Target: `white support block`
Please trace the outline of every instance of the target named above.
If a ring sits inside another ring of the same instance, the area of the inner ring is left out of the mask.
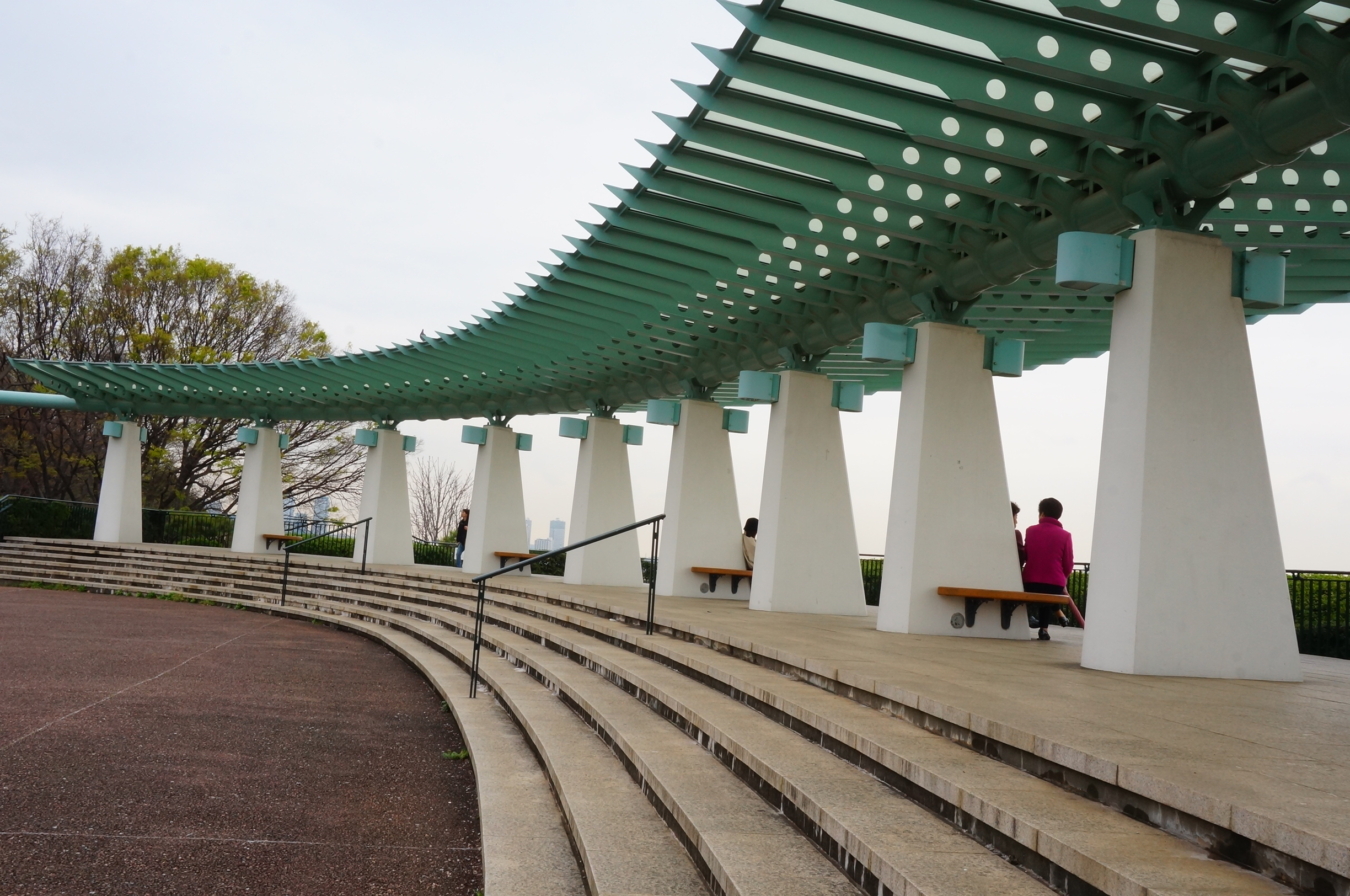
[[[591,417],[586,419],[585,438],[580,444],[571,516],[572,542],[579,541],[636,521],[627,446],[623,439],[623,425],[613,418]],[[634,530],[568,553],[564,580],[567,584],[641,586],[642,580],[638,534]]]
[[[414,564],[404,436],[395,429],[372,429],[377,441],[367,452],[358,519],[370,518],[366,559],[368,564],[409,565]],[[350,530],[355,536],[353,560],[360,562],[365,534],[362,526]]]
[[[262,425],[242,430],[251,441],[245,442],[243,467],[231,549],[243,553],[263,553],[267,551],[264,534],[284,534],[280,441],[277,431]],[[273,551],[280,551],[280,546],[274,544]]]
[[[877,625],[878,630],[920,634],[992,637],[1024,640],[1031,636],[1024,605],[1015,608],[1009,629],[1002,629],[999,604],[988,602],[978,608],[974,627],[964,627],[964,599],[938,596],[936,589],[943,586],[1022,591],[992,375],[984,366],[986,338],[973,328],[927,322],[919,324],[915,361],[906,370],[899,415],[885,560]]]
[[[103,426],[108,441],[93,539],[98,542],[119,543],[138,543],[142,541],[142,447],[141,430],[135,423],[109,421]]]
[[[1081,665],[1094,669],[1135,674],[1296,681],[1302,676],[1241,300],[1231,295],[1231,251],[1213,237],[1155,229],[1137,233],[1133,288],[1118,295],[1114,305],[1087,617]]]
[[[485,438],[478,448],[470,505],[468,535],[463,556],[463,570],[473,576],[501,568],[501,558],[494,556],[497,551],[524,552],[528,551],[519,451],[519,438],[513,430],[503,426],[484,427]],[[529,574],[525,569],[508,575]]]
[[[744,569],[741,535],[742,529],[728,431],[723,428],[723,409],[717,403],[685,399],[675,404],[677,424],[673,434],[665,501],[666,518],[662,523],[656,594],[664,596],[712,597],[748,600],[749,588],[740,588],[735,596],[727,586],[705,595],[707,576],[691,573],[692,566]]]
[[[756,560],[750,602],[750,609],[790,612],[862,616],[867,614],[838,409],[832,408],[833,385],[827,377],[815,373],[789,370],[778,373],[777,399],[771,410],[761,501]]]

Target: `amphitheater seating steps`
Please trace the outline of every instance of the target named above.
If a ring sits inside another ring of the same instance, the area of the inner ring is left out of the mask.
[[[482,678],[497,700],[466,700],[473,589],[458,571],[376,568],[363,577],[340,561],[296,557],[291,566],[286,613],[341,624],[383,641],[422,668],[468,727],[491,728],[494,739],[508,713],[541,762],[593,893],[839,893],[1008,894],[1061,892],[1127,894],[1201,892],[1245,894],[1293,892],[1268,878],[1214,858],[1196,846],[923,727],[932,721],[915,714],[915,724],[737,655],[732,645],[703,646],[689,629],[648,636],[617,614],[555,597],[545,601],[514,582],[489,591]],[[278,612],[281,570],[277,560],[219,551],[13,539],[0,543],[0,578],[10,581],[69,582],[95,589],[178,593]],[[484,847],[526,862],[509,824],[498,829],[484,811]],[[496,799],[497,788],[520,792],[506,777],[492,780],[466,727],[483,801]],[[476,715],[497,706],[496,728]],[[530,786],[542,790],[538,763]],[[524,892],[508,885],[487,892]]]

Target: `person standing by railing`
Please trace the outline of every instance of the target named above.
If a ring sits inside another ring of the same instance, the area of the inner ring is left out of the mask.
[[[753,570],[757,543],[757,537],[758,519],[753,517],[747,519],[744,526],[742,539],[743,555],[747,570]]]
[[[1053,498],[1045,498],[1038,505],[1038,523],[1028,528],[1025,539],[1026,561],[1023,570],[1024,590],[1028,592],[1061,595],[1066,594],[1066,585],[1074,567],[1071,535],[1059,521],[1064,509],[1061,502]],[[1036,618],[1034,625],[1039,628],[1039,640],[1050,640],[1048,626],[1059,608],[1052,604],[1028,604],[1029,617],[1034,611]]]
[[[456,533],[455,566],[462,567],[462,559],[467,537],[470,513],[469,508],[463,508],[460,512],[460,518],[457,526]]]

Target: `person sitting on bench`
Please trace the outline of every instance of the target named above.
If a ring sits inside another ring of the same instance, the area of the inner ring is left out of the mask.
[[[1033,593],[1065,595],[1069,575],[1073,569],[1072,535],[1063,528],[1059,521],[1063,511],[1061,502],[1053,498],[1046,498],[1038,504],[1039,519],[1036,525],[1027,528],[1025,538],[1026,561],[1023,571],[1024,590]],[[1048,625],[1054,618],[1058,608],[1052,604],[1027,604],[1029,623],[1039,628],[1038,639],[1049,640]],[[1034,611],[1036,619],[1031,620]]]
[[[742,539],[743,555],[747,570],[753,570],[757,541],[758,519],[753,517],[747,519],[745,524]]]

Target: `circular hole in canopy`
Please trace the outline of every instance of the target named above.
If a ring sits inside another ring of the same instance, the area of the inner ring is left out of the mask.
[[[1090,63],[1095,70],[1102,72],[1106,71],[1110,68],[1112,60],[1109,52],[1104,49],[1099,48],[1092,51],[1090,55]]]
[[[795,249],[797,244],[795,238],[788,236],[783,239],[783,247],[790,250]]]
[[[1047,151],[1049,147],[1047,142],[1041,138],[1034,138],[1030,144],[1030,150],[1033,155],[1037,156],[1041,155]]]
[[[1217,33],[1221,35],[1227,35],[1236,29],[1238,23],[1236,18],[1231,12],[1223,11],[1216,15],[1214,21],[1214,26]]]
[[[918,215],[914,215],[909,219],[908,224],[911,229],[916,230],[920,229],[924,223],[924,219]]]
[[[1179,18],[1180,10],[1178,3],[1174,0],[1158,0],[1155,9],[1156,13],[1161,20],[1165,22],[1174,22]]]
[[[837,203],[837,208],[840,213],[848,214],[852,209],[852,202],[847,198],[840,198]]]
[[[1002,100],[1006,95],[1006,86],[1000,79],[990,79],[986,86],[986,91],[989,97],[995,100]]]
[[[944,134],[948,136],[954,136],[958,134],[960,129],[960,125],[957,119],[949,116],[943,119],[941,123],[941,128]]]
[[[1329,187],[1336,187],[1340,185],[1340,176],[1338,172],[1334,170],[1328,170],[1324,172],[1323,179],[1325,185]]]
[[[987,183],[992,184],[997,182],[1001,179],[1002,173],[1000,169],[994,167],[990,167],[985,172],[984,177]]]
[[[1082,114],[1085,121],[1092,122],[1101,117],[1102,111],[1100,107],[1094,103],[1086,103],[1082,110]]]
[[[855,240],[857,236],[857,230],[850,226],[844,228],[842,234],[845,239],[850,241]]]
[[[807,225],[812,232],[818,233],[823,231],[823,222],[817,218],[812,218]]]
[[[1034,98],[1034,104],[1039,111],[1046,112],[1051,111],[1054,106],[1054,98],[1052,94],[1047,91],[1039,91]]]
[[[907,187],[906,194],[911,201],[918,201],[922,199],[923,193],[922,187],[917,184],[911,184]]]
[[[823,258],[828,256],[829,251],[827,246],[822,244],[816,246],[814,250],[815,255]]]
[[[1164,75],[1164,69],[1159,63],[1151,61],[1143,66],[1142,73],[1145,80],[1150,83],[1158,81]]]
[[[904,149],[902,153],[903,160],[908,164],[912,165],[916,164],[920,161],[921,155],[916,147],[910,146]]]
[[[874,191],[879,191],[884,188],[885,182],[883,177],[878,174],[872,174],[868,180],[868,187]]]
[[[884,248],[890,244],[890,236],[883,234],[877,237],[876,244],[878,248]]]
[[[989,145],[996,148],[1002,146],[1004,142],[1004,136],[1002,131],[998,128],[990,128],[986,133],[986,139]]]
[[[873,216],[877,222],[885,222],[888,217],[888,212],[886,208],[882,207],[878,207],[874,209]]]
[[[1037,49],[1040,55],[1046,58],[1052,58],[1057,55],[1059,48],[1057,40],[1053,36],[1045,35],[1040,38],[1037,43]]]
[[[961,169],[961,164],[959,160],[954,157],[949,157],[944,160],[944,169],[946,173],[953,176],[959,174]]]
[[[1282,182],[1286,185],[1293,186],[1299,184],[1299,175],[1297,171],[1293,169],[1287,168],[1281,173]]]

